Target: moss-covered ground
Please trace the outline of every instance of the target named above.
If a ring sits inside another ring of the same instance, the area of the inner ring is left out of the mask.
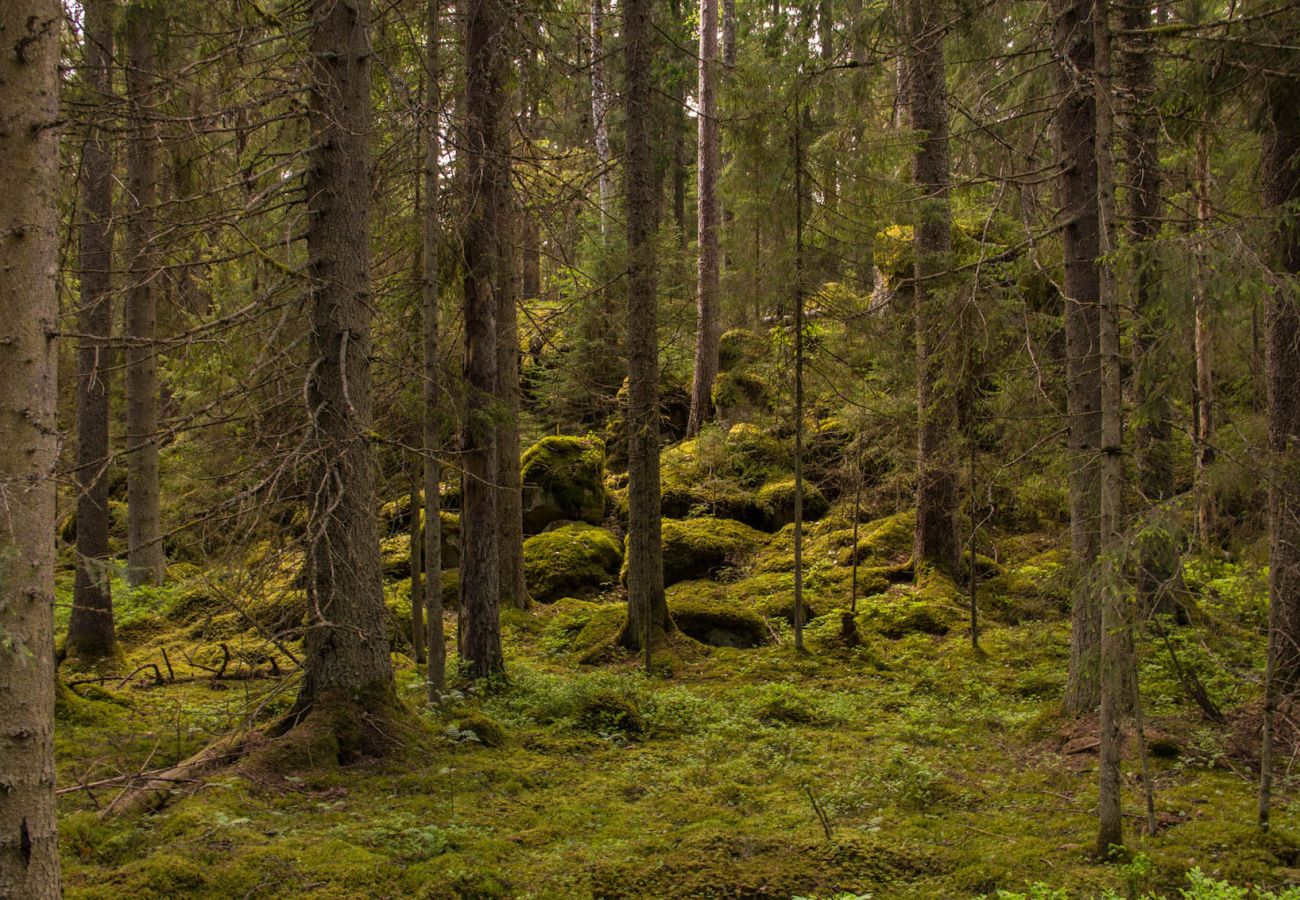
[[[399,693],[410,713],[390,755],[341,767],[330,760],[286,770],[248,763],[175,787],[175,798],[158,813],[105,820],[97,813],[123,788],[118,776],[173,764],[256,715],[265,723],[290,704],[295,688],[292,661],[254,653],[265,641],[236,623],[197,569],[185,568],[165,590],[116,592],[126,657],[114,674],[169,657],[173,669],[90,683],[91,673],[62,672],[73,687],[60,701],[57,747],[66,892],[72,898],[273,897],[883,897],[1068,896],[1240,896],[1206,878],[1276,890],[1300,878],[1300,816],[1285,778],[1269,836],[1256,830],[1251,717],[1262,653],[1263,573],[1244,563],[1189,563],[1185,578],[1196,609],[1191,627],[1168,626],[1180,659],[1228,714],[1229,726],[1212,725],[1185,697],[1161,641],[1142,641],[1142,675],[1161,829],[1151,838],[1139,834],[1141,804],[1131,742],[1125,781],[1131,862],[1103,865],[1092,858],[1097,769],[1090,723],[1063,720],[1057,712],[1067,660],[1068,622],[1061,604],[1060,553],[1050,539],[1008,539],[981,587],[987,610],[979,653],[970,649],[963,590],[938,575],[900,576],[892,519],[862,529],[858,549],[864,589],[855,621],[863,643],[850,647],[839,638],[853,549],[835,515],[810,534],[807,654],[794,652],[780,532],[752,559],[707,581],[676,584],[669,602],[684,613],[707,608],[764,625],[766,637],[743,649],[673,638],[650,678],[618,655],[581,663],[618,625],[622,610],[616,593],[504,614],[509,681],[450,697],[439,712],[423,711],[421,675],[409,658],[396,653]],[[223,642],[235,659],[222,679],[186,660],[217,668]]]

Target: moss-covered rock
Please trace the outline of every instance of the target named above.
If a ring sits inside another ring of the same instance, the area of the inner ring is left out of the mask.
[[[777,531],[794,521],[795,491],[795,479],[791,477],[781,480],[768,482],[761,487],[757,494],[758,503],[765,511],[767,530]],[[821,490],[813,482],[805,481],[803,487],[803,521],[814,521],[821,518],[829,508],[829,504]]]
[[[713,646],[741,648],[754,648],[770,642],[771,632],[761,616],[739,604],[720,602],[710,595],[693,592],[677,592],[669,601],[669,608],[675,625],[682,632],[700,642]]]
[[[768,343],[765,337],[747,328],[735,328],[722,333],[719,344],[719,364],[721,372],[728,372],[737,367],[754,364],[762,359],[768,348]]]
[[[720,420],[745,420],[772,410],[775,393],[769,383],[758,374],[742,370],[734,370],[720,373],[712,389],[712,399]]]
[[[555,435],[544,438],[525,452],[522,457],[523,511],[525,533],[536,534],[552,522],[564,520],[581,521],[597,524],[603,520],[605,507],[604,472],[604,442],[593,436],[580,437]]]
[[[622,548],[618,540],[608,530],[585,523],[568,523],[528,538],[523,544],[525,580],[529,595],[540,602],[551,602],[565,596],[579,597],[597,593],[602,586],[616,582],[622,558]]]
[[[894,586],[884,593],[861,600],[859,622],[868,629],[890,639],[899,639],[911,634],[946,635],[965,615],[962,597],[958,588],[947,576],[936,572],[924,572],[915,584]]]
[[[603,735],[619,733],[629,736],[641,735],[645,729],[645,723],[637,704],[631,696],[615,690],[600,690],[592,693],[582,699],[575,717],[575,723],[580,729]]]
[[[684,580],[707,577],[721,569],[743,563],[765,539],[762,533],[742,523],[730,520],[703,517],[683,520],[665,519],[662,524],[665,586]]]
[[[497,721],[482,713],[472,712],[458,718],[455,723],[455,727],[462,740],[469,739],[468,734],[472,734],[474,740],[486,747],[494,748],[502,746],[505,742],[505,734],[503,728]]]
[[[771,510],[758,495],[763,484],[791,479],[790,456],[783,442],[753,424],[738,423],[725,432],[719,428],[708,428],[697,437],[666,449],[661,456],[661,495],[663,514],[675,518],[710,516],[739,521],[756,528],[770,528]]]

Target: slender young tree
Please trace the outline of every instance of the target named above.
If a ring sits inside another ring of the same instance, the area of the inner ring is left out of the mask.
[[[438,258],[440,239],[438,212],[440,140],[439,127],[442,105],[439,56],[440,0],[427,0],[423,112],[422,119],[424,207],[420,211],[421,255],[421,310],[423,345],[422,405],[421,410],[423,462],[424,545],[422,554],[426,580],[425,603],[427,611],[427,701],[437,703],[445,686],[445,665],[446,655],[441,584],[440,448],[442,436],[439,353],[439,279]]]
[[[611,181],[611,155],[608,125],[609,99],[606,85],[603,0],[591,0],[590,18],[591,74],[591,99],[594,139],[598,169],[598,187],[601,240],[607,240],[610,225]]]
[[[913,130],[921,137],[913,156],[913,181],[920,195],[914,232],[915,282],[914,291],[917,370],[918,441],[917,446],[917,517],[914,541],[915,563],[932,563],[953,572],[958,562],[956,448],[952,427],[957,420],[956,374],[952,363],[960,358],[945,336],[953,334],[955,314],[949,307],[941,278],[951,265],[951,217],[949,199],[949,154],[944,52],[945,16],[933,0],[901,0],[907,43],[905,52],[906,100]]]
[[[126,77],[129,132],[127,147],[126,260],[129,278],[124,313],[127,422],[126,433],[128,509],[127,522],[128,581],[133,585],[162,583],[165,567],[161,529],[159,470],[159,407],[157,323],[158,262],[155,247],[158,177],[156,101],[157,72],[153,49],[154,29],[160,18],[157,8],[134,3],[126,10],[125,27],[127,58]]]
[[[1091,0],[1052,0],[1053,43],[1058,61],[1055,77],[1060,98],[1054,126],[1055,154],[1059,169],[1058,190],[1063,222],[1067,410],[1069,422],[1071,548],[1074,567],[1080,575],[1072,599],[1071,655],[1064,708],[1075,715],[1095,709],[1099,700],[1098,673],[1099,668],[1100,610],[1084,575],[1091,571],[1099,551],[1099,449],[1101,439],[1099,337],[1099,222],[1096,169],[1096,114],[1092,78],[1095,67]]]
[[[312,468],[308,534],[308,625],[304,641],[305,671],[297,705],[299,713],[321,704],[371,710],[386,707],[392,700],[393,682],[381,586],[374,457],[372,448],[370,227],[370,6],[368,0],[312,0],[310,28],[310,161],[306,178],[308,271],[310,278],[310,334],[307,390]]]
[[[412,466],[410,475],[408,505],[409,524],[408,529],[409,547],[410,591],[412,627],[410,636],[412,643],[414,660],[417,664],[425,661],[426,642],[425,635],[425,593],[423,549],[422,510],[421,490],[422,466]]]
[[[68,655],[93,659],[114,653],[116,641],[111,592],[111,563],[109,543],[109,445],[112,308],[112,159],[106,120],[112,99],[112,66],[115,0],[86,0],[82,5],[84,16],[82,82],[89,110],[79,176],[78,262],[80,291],[78,313],[77,455],[76,566],[73,601],[65,645]]]
[[[1195,364],[1195,435],[1194,458],[1197,513],[1196,518],[1197,541],[1204,548],[1209,548],[1212,538],[1214,514],[1213,495],[1207,482],[1209,468],[1215,460],[1214,437],[1215,427],[1213,374],[1211,364],[1212,343],[1211,314],[1208,289],[1209,267],[1205,246],[1212,217],[1208,136],[1203,128],[1197,134],[1194,188],[1197,218],[1197,247],[1193,288],[1194,322],[1193,348]]]
[[[55,673],[53,656],[55,469],[58,453],[56,424],[58,215],[57,201],[60,35],[64,12],[56,0],[9,0],[0,6],[0,182],[0,373],[0,486],[5,498],[0,522],[0,766],[0,897],[52,900],[61,896],[55,812],[53,738]]]
[[[697,204],[698,210],[698,233],[696,338],[691,402],[687,430],[688,435],[696,435],[712,414],[712,390],[718,374],[721,330],[720,299],[720,205],[717,192],[720,155],[717,100],[718,28],[718,0],[700,0],[700,22],[698,80]]]
[[[654,633],[674,629],[664,595],[661,520],[658,373],[658,334],[656,234],[656,190],[652,146],[654,39],[652,0],[623,0],[624,102],[626,138],[624,172],[628,251],[627,300],[628,397],[627,401],[629,517],[627,542],[628,592],[627,618],[620,639],[625,647],[645,650],[648,669]]]
[[[499,410],[497,417],[497,483],[500,489],[498,504],[501,604],[523,610],[528,604],[523,565],[523,515],[519,428],[521,359],[517,315],[517,298],[519,289],[517,243],[521,211],[510,183],[508,146],[503,145],[499,155],[501,193],[496,218],[496,235],[498,247],[495,297],[497,301],[497,383]]]
[[[498,406],[498,282],[500,245],[496,222],[507,187],[503,182],[504,142],[505,20],[501,0],[461,0],[465,33],[466,83],[463,108],[465,214],[463,223],[465,376],[468,392],[461,444],[463,474],[461,593],[462,636],[461,649],[462,665],[470,678],[482,678],[504,670],[500,630],[501,567],[496,413]]]

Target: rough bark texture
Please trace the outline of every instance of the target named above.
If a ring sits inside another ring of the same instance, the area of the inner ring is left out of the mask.
[[[338,696],[356,699],[363,708],[385,702],[392,694],[392,674],[381,585],[374,460],[369,438],[372,429],[369,216],[370,45],[368,0],[312,0],[310,37],[311,67],[310,118],[312,149],[306,184],[311,315],[309,392],[313,490],[308,527],[309,607],[304,678],[298,704],[301,709]]]
[[[464,195],[466,208],[463,229],[464,281],[465,378],[468,391],[461,442],[463,476],[461,589],[461,656],[465,674],[475,679],[503,671],[500,628],[500,561],[497,473],[497,316],[498,235],[496,218],[505,186],[501,179],[503,135],[504,79],[504,13],[499,0],[462,0],[462,17],[465,29],[466,85],[464,104]]]
[[[0,896],[38,900],[61,896],[54,795],[53,724],[55,676],[53,654],[55,467],[57,460],[56,406],[57,252],[57,140],[61,7],[55,0],[8,0],[0,6],[0,183],[0,373],[0,487],[6,499],[0,515],[0,733]]]
[[[921,195],[914,232],[915,278],[914,300],[917,367],[918,443],[914,558],[954,572],[958,559],[956,449],[951,435],[957,418],[957,374],[951,367],[960,357],[952,345],[956,327],[942,278],[951,265],[951,218],[949,202],[949,149],[943,37],[944,18],[933,0],[902,0],[908,37],[906,97],[913,129],[921,138],[913,157],[913,180]]]
[[[1194,454],[1197,509],[1197,538],[1202,547],[1208,547],[1212,537],[1214,514],[1214,500],[1207,482],[1208,469],[1215,460],[1214,439],[1215,420],[1214,409],[1214,385],[1211,362],[1212,343],[1211,316],[1207,285],[1209,266],[1204,247],[1212,214],[1209,172],[1207,135],[1202,131],[1198,136],[1196,163],[1197,237],[1196,271],[1193,286],[1194,296],[1195,422],[1196,420]]]
[[[597,158],[600,225],[602,240],[607,240],[610,225],[611,179],[611,156],[608,127],[609,98],[606,86],[605,67],[604,24],[603,0],[591,0],[590,16],[591,68],[591,100],[595,148]]]
[[[410,573],[411,631],[410,638],[412,642],[413,658],[417,663],[424,662],[426,645],[425,632],[425,614],[423,550],[423,535],[420,504],[421,475],[419,469],[412,468],[411,476],[408,511],[410,520],[409,531],[409,567]]]
[[[124,312],[126,400],[127,404],[126,431],[128,510],[127,533],[129,582],[134,585],[162,583],[165,567],[161,530],[159,478],[159,404],[156,337],[158,264],[153,244],[156,230],[158,173],[157,147],[158,133],[153,111],[156,80],[152,25],[159,20],[157,14],[137,6],[127,10],[125,34],[128,60],[126,78],[130,137],[127,144],[126,237],[126,259],[129,270]]]
[[[497,430],[497,483],[500,488],[498,507],[501,564],[500,587],[502,605],[522,609],[528,605],[523,566],[523,513],[519,431],[521,358],[517,319],[517,295],[519,288],[516,247],[520,210],[509,181],[509,155],[503,148],[501,182],[504,187],[497,213],[498,267],[496,275],[497,323],[497,388],[499,403]]]
[[[113,0],[87,0],[83,4],[85,27],[83,42],[82,85],[90,113],[80,166],[78,248],[80,296],[78,309],[77,460],[76,550],[77,560],[73,600],[65,648],[70,655],[85,658],[106,657],[115,651],[115,632],[111,593],[109,534],[109,442],[112,309],[112,160],[104,121],[112,90]]]
[[[424,208],[421,212],[421,287],[423,356],[422,412],[424,532],[423,558],[426,572],[427,644],[427,698],[430,703],[437,702],[445,685],[445,664],[446,656],[441,585],[440,451],[443,433],[439,356],[438,264],[439,242],[438,206],[440,141],[439,125],[442,103],[439,81],[439,0],[428,0],[426,9],[425,88],[423,128],[423,151]]]
[[[1099,544],[1099,449],[1101,436],[1099,347],[1099,277],[1096,263],[1099,250],[1099,221],[1096,190],[1095,105],[1091,82],[1094,65],[1091,0],[1052,0],[1053,40],[1058,59],[1057,88],[1061,96],[1055,120],[1056,157],[1061,170],[1058,181],[1060,206],[1066,224],[1063,234],[1067,400],[1069,423],[1071,544],[1073,564],[1080,577],[1072,601],[1071,657],[1064,706],[1068,712],[1079,713],[1095,709],[1099,700],[1098,684],[1100,611],[1085,577],[1097,559]]]
[[[1296,217],[1296,205],[1300,200],[1300,78],[1269,77],[1265,85],[1264,122],[1261,165],[1265,207],[1277,215],[1272,266],[1278,281],[1269,302],[1267,327],[1268,429],[1271,463],[1269,482],[1270,610],[1270,652],[1274,657],[1272,688],[1276,696],[1293,697],[1300,693],[1300,391],[1295,387],[1300,380],[1300,288],[1296,285],[1300,270],[1300,222]]]
[[[691,405],[687,431],[688,435],[695,435],[712,414],[712,389],[718,374],[721,328],[719,303],[720,283],[719,228],[720,210],[717,186],[720,155],[716,97],[718,53],[718,0],[700,0],[697,177],[698,234],[697,287],[697,325]]]
[[[643,648],[645,634],[673,628],[664,595],[661,532],[658,373],[658,332],[655,237],[655,189],[651,137],[653,86],[654,31],[651,16],[652,0],[623,0],[625,79],[623,94],[627,126],[624,170],[628,252],[627,299],[628,398],[627,402],[629,513],[627,548],[628,616],[620,638],[625,647]]]

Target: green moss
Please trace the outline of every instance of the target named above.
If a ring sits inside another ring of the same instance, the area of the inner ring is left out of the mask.
[[[579,437],[555,435],[544,438],[526,451],[522,458],[524,525],[526,533],[537,533],[552,522],[560,520],[584,521],[595,524],[603,520],[605,505],[604,478],[604,442],[593,436]]]
[[[476,740],[484,746],[494,748],[502,746],[505,742],[505,732],[499,723],[490,717],[481,713],[472,713],[459,717],[455,724],[457,730],[462,736],[467,732],[472,732]]]
[[[898,639],[912,634],[945,635],[965,616],[958,590],[946,576],[928,573],[918,585],[896,585],[886,593],[868,598],[861,603],[860,624],[890,639]]]
[[[773,407],[774,392],[770,384],[760,376],[750,372],[733,370],[720,373],[713,386],[712,399],[720,418],[729,419],[751,416],[759,413],[770,412]]]
[[[685,634],[702,643],[714,646],[745,648],[758,647],[771,641],[771,631],[761,616],[742,605],[707,592],[707,586],[692,582],[676,586],[682,589],[671,592],[668,600],[670,613],[677,628]]]
[[[739,522],[705,517],[685,520],[665,519],[662,524],[665,586],[684,580],[707,577],[726,567],[732,567],[742,563],[765,541],[762,533]]]
[[[603,586],[616,582],[622,558],[622,546],[610,532],[602,528],[583,523],[570,523],[528,538],[523,545],[526,588],[532,597],[541,602],[551,602],[565,596],[583,596],[599,592]]]
[[[794,520],[795,488],[794,477],[766,483],[758,491],[757,500],[766,512],[768,530],[777,531]],[[803,516],[805,521],[814,521],[822,517],[828,511],[829,505],[824,495],[816,485],[806,481],[803,486]]]
[[[575,723],[581,729],[602,735],[616,733],[632,736],[641,735],[645,729],[645,723],[635,699],[627,694],[612,690],[602,690],[584,697],[576,712]]]
[[[755,363],[761,360],[767,351],[768,345],[765,337],[747,328],[735,328],[722,333],[719,344],[719,360],[720,370],[724,373],[741,366]]]

